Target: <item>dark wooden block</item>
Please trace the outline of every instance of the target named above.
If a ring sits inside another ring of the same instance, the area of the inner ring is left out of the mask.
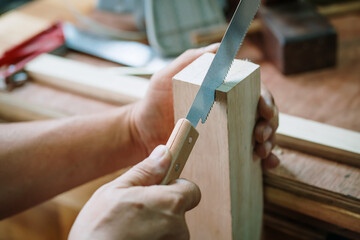
[[[296,1],[294,2],[284,3],[268,6],[263,6],[259,12],[263,22],[263,31],[265,51],[268,58],[285,74],[292,74],[334,66],[336,65],[337,39],[337,35],[335,30],[328,20],[317,12],[314,6],[304,1]]]

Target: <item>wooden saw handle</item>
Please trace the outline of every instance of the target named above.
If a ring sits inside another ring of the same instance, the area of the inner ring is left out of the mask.
[[[178,178],[180,175],[191,152],[194,146],[199,134],[197,130],[193,126],[187,119],[181,118],[176,124],[172,132],[171,136],[170,136],[166,145],[170,151],[172,158],[172,162],[166,176],[161,183],[161,184],[165,185]]]

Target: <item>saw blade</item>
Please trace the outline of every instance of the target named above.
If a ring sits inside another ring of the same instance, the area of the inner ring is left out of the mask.
[[[194,127],[196,127],[200,119],[201,119],[204,124],[214,103],[215,97],[215,91],[225,80],[234,59],[241,45],[249,27],[260,5],[260,0],[241,0],[233,16],[226,32],[223,38],[219,48],[213,60],[201,86],[190,109],[186,118],[191,122]]]

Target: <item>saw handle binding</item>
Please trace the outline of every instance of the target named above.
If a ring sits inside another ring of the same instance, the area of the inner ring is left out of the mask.
[[[181,118],[176,124],[170,136],[166,145],[168,148],[172,156],[172,162],[166,176],[161,183],[163,185],[169,184],[171,182],[176,179],[178,179],[194,146],[199,134],[197,130],[193,126],[187,119]]]

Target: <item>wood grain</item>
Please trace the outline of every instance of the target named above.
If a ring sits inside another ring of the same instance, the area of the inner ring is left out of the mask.
[[[216,101],[205,124],[200,124],[196,127],[199,132],[199,138],[189,158],[182,176],[197,183],[202,191],[202,200],[197,208],[187,214],[187,219],[192,239],[259,239],[261,234],[262,220],[262,182],[260,160],[253,161],[252,144],[252,130],[255,123],[255,114],[260,91],[259,67],[249,62],[236,60],[225,83],[219,87],[216,93]],[[175,76],[173,83],[175,120],[184,117],[188,111],[213,57],[213,54],[205,54]]]
[[[59,111],[53,110],[40,105],[32,104],[15,97],[10,94],[6,93],[0,93],[0,116],[5,119],[9,121],[25,121],[40,120],[58,118],[68,116],[70,115]]]
[[[144,97],[148,87],[149,81],[143,78],[128,76],[114,74],[103,69],[76,61],[63,58],[48,54],[43,54],[38,57],[27,64],[25,69],[31,78],[37,82],[49,85],[97,99],[120,104],[126,104],[140,99]]]
[[[262,81],[269,89],[273,95],[280,112],[299,117],[359,132],[360,130],[360,77],[360,60],[359,56],[360,48],[360,24],[352,24],[360,21],[360,14],[354,15],[344,16],[346,17],[330,19],[337,31],[339,36],[338,55],[338,60],[336,68],[331,68],[313,72],[291,76],[284,76],[270,63],[264,59],[255,61],[261,66]]]
[[[279,127],[276,134],[276,142],[281,146],[298,150],[315,155],[320,156],[337,161],[349,164],[360,168],[360,133],[312,121],[284,114],[280,114]]]
[[[190,121],[184,118],[180,118],[176,124],[166,144],[170,152],[172,157],[172,161],[169,169],[166,175],[160,184],[168,184],[174,180],[178,179],[182,171],[186,164],[188,158],[198,138],[199,134]]]
[[[47,54],[44,54],[27,64],[26,69],[34,81],[56,87],[83,95],[112,103],[121,104],[131,103],[144,97],[150,82],[146,79],[136,77],[117,75],[98,67],[72,60]],[[360,133],[334,127],[280,113],[280,123],[277,135],[277,143],[282,146],[292,148],[356,166],[360,166]]]
[[[265,189],[265,195],[266,199],[272,202],[277,202],[278,205],[283,206],[294,211],[301,212],[309,216],[320,219],[338,226],[341,226],[355,232],[360,232],[360,224],[358,224],[360,221],[360,214],[345,210],[337,207],[330,204],[325,204],[317,202],[307,198],[297,196],[297,195],[289,193],[285,191],[270,187]]]
[[[71,115],[81,115],[94,113],[101,112],[112,109],[119,106],[94,99],[87,97],[75,94],[51,87],[47,85],[38,84],[31,81],[20,88],[14,89],[10,94],[14,97],[19,99],[17,100],[31,104],[38,105],[56,111],[70,114]],[[18,107],[19,111],[23,108],[19,105]],[[22,119],[25,121],[28,119]]]
[[[360,190],[358,186],[360,186],[360,169],[346,165],[292,150],[281,148],[277,148],[275,152],[277,156],[281,159],[281,164],[278,168],[266,171],[264,179],[267,186],[275,187],[296,195],[326,204],[332,205],[353,212],[360,213]]]
[[[265,204],[264,225],[264,231],[266,231],[266,239],[303,239],[317,239],[316,235],[321,238],[318,239],[328,239],[332,236],[340,236],[345,239],[360,239],[360,233],[355,232],[331,223],[294,211],[288,209],[281,206],[276,206],[272,204]],[[274,232],[274,229],[278,233],[288,235],[282,238],[280,236],[276,237],[268,236],[268,233]]]

